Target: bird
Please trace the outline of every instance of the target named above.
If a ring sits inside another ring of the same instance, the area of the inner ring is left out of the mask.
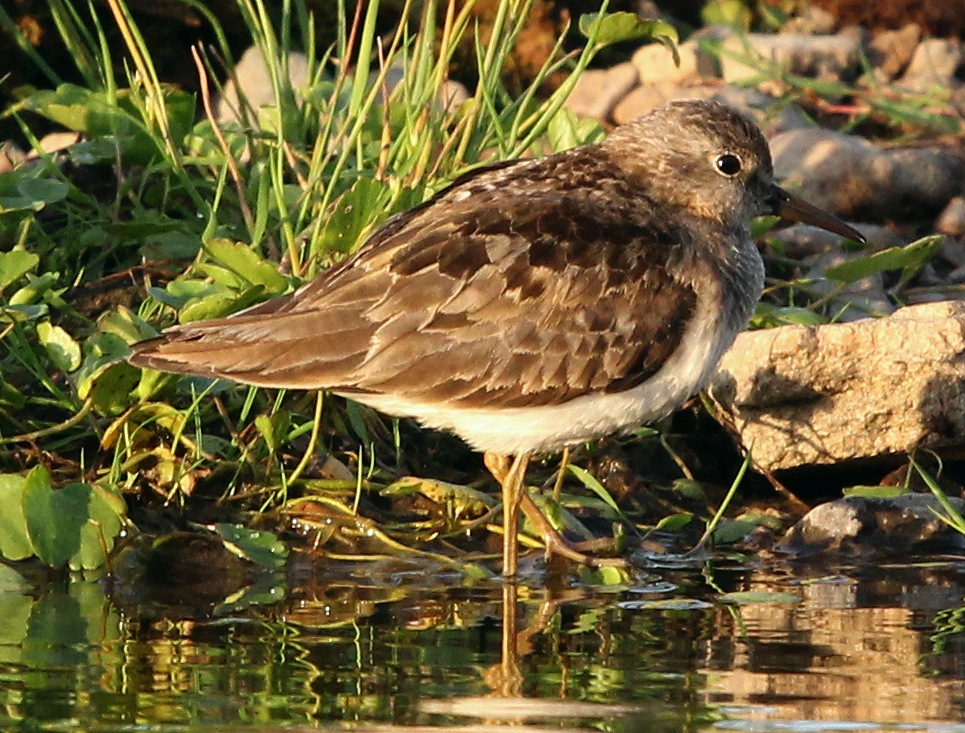
[[[128,362],[147,369],[225,379],[258,387],[327,390],[393,416],[413,418],[426,427],[451,431],[485,456],[485,464],[501,487],[503,522],[502,575],[512,579],[518,572],[517,529],[520,508],[540,530],[547,552],[593,566],[626,563],[622,558],[590,557],[567,543],[523,489],[530,457],[631,430],[670,414],[706,385],[720,357],[749,322],[764,288],[764,263],[750,232],[753,218],[769,214],[817,226],[853,240],[865,241],[857,229],[786,191],[776,183],[768,143],[756,124],[736,108],[714,101],[674,101],[611,131],[602,141],[539,157],[508,160],[472,169],[421,204],[387,219],[348,258],[293,292],[223,318],[177,325],[133,346]]]

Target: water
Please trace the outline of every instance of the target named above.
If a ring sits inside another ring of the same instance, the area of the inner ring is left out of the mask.
[[[429,566],[403,563],[302,564],[286,576],[287,598],[276,605],[231,606],[232,599],[172,603],[156,588],[113,588],[94,581],[27,586],[8,576],[0,587],[0,730],[175,731],[389,730],[474,731],[503,729],[591,731],[853,731],[900,730],[965,731],[965,610],[961,560],[823,572],[814,568],[725,566],[721,564],[651,570],[632,588],[615,591],[536,577],[517,587],[486,579],[469,585]]]

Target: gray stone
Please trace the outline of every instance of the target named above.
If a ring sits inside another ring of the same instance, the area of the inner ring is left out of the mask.
[[[938,256],[947,263],[955,267],[961,267],[965,266],[965,241],[957,237],[946,235],[942,239],[938,252]]]
[[[879,80],[891,80],[903,71],[909,64],[921,39],[922,30],[917,23],[908,23],[900,29],[880,32],[872,38],[868,45],[867,53],[869,60],[874,68]]]
[[[776,176],[813,204],[843,216],[892,220],[907,213],[920,217],[923,213],[939,211],[961,188],[962,162],[936,147],[881,149],[863,138],[825,129],[812,128],[790,130],[774,136],[771,141]]]
[[[793,103],[785,99],[779,99],[753,88],[725,85],[718,87],[712,98],[735,107],[752,117],[769,137],[788,130],[811,127],[812,125],[805,113]]]
[[[961,42],[951,39],[933,38],[920,41],[904,74],[895,83],[904,89],[917,92],[948,91],[950,87],[959,85],[954,77],[964,58]]]
[[[783,33],[816,35],[829,34],[834,30],[836,23],[836,18],[831,12],[806,2],[798,11],[796,15],[787,21],[782,28]]]
[[[830,298],[825,312],[833,313],[836,322],[845,323],[859,320],[870,316],[882,316],[892,314],[896,308],[886,294],[883,274],[879,272],[844,286],[823,276],[826,270],[868,256],[866,251],[848,252],[836,248],[807,259],[809,268],[803,277],[811,282],[808,290],[813,296]]]
[[[775,549],[802,555],[829,553],[868,558],[875,556],[905,556],[909,553],[935,551],[960,551],[965,548],[965,537],[940,520],[936,513],[945,513],[939,501],[930,493],[906,493],[893,497],[850,496],[819,505],[806,514],[779,542]],[[948,498],[959,513],[965,512],[965,501],[957,497]]]
[[[965,284],[965,266],[959,266],[950,272],[947,277],[948,282],[957,285]]]
[[[935,231],[957,237],[965,234],[965,197],[961,196],[955,196],[948,203],[935,222]],[[957,264],[965,264],[964,260]]]
[[[842,242],[841,236],[813,226],[802,224],[796,224],[781,229],[768,235],[768,239],[774,241],[779,247],[781,252],[788,258],[800,260],[838,250]],[[903,240],[891,230],[885,227],[867,224],[859,224],[855,227],[864,235],[868,243],[868,249],[874,251],[904,244]]]
[[[860,39],[846,35],[762,34],[748,34],[741,37],[733,37],[724,42],[721,55],[722,75],[726,82],[737,84],[753,82],[761,78],[760,64],[766,67],[776,67],[782,72],[805,76],[840,79],[851,77],[854,70],[858,68],[861,51]]]
[[[718,90],[718,84],[704,84],[684,85],[668,82],[661,82],[639,86],[630,91],[614,108],[612,112],[613,121],[617,124],[623,124],[650,112],[658,107],[671,101],[682,99],[710,99]]]
[[[223,91],[215,106],[215,114],[219,123],[236,122],[246,119],[263,107],[275,105],[277,101],[265,58],[257,46],[251,46],[244,52],[234,69],[234,73],[225,84]],[[292,91],[304,89],[309,83],[307,55],[297,52],[290,52],[287,59],[289,80]],[[243,111],[242,96],[247,103]]]
[[[719,77],[720,73],[717,59],[700,45],[699,41],[692,39],[678,46],[679,66],[675,60],[672,51],[665,45],[658,43],[649,44],[641,47],[633,55],[631,61],[638,71],[640,82],[644,84],[663,82],[681,83],[706,78]]]
[[[584,72],[578,79],[564,105],[579,116],[605,120],[609,119],[614,108],[639,82],[637,68],[629,61],[604,70],[591,69]]]
[[[828,464],[908,453],[919,448],[941,449],[965,444],[965,302],[946,301],[906,307],[885,318],[818,326],[787,326],[741,334],[719,365],[711,391],[759,466],[771,471],[807,465]]]
[[[6,173],[12,171],[25,160],[25,153],[12,141],[7,140],[0,144],[0,173]]]

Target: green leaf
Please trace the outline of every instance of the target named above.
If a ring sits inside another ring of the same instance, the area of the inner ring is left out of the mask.
[[[731,545],[744,540],[761,524],[758,522],[745,519],[725,519],[720,521],[713,531],[713,541],[715,546]]]
[[[614,13],[593,13],[581,15],[579,22],[579,29],[581,33],[600,47],[628,41],[647,39],[653,39],[665,44],[673,50],[675,61],[679,66],[679,57],[676,50],[676,44],[679,39],[676,29],[671,25],[661,20],[647,20],[632,12],[616,12]]]
[[[36,268],[39,263],[39,258],[36,254],[19,250],[15,250],[7,252],[0,253],[0,291]]]
[[[229,551],[242,558],[264,567],[273,568],[284,564],[288,554],[288,547],[271,532],[248,529],[239,525],[224,523],[219,523],[214,526],[215,531],[221,536],[225,546]]]
[[[759,303],[751,324],[751,328],[764,328],[782,325],[821,325],[827,322],[826,318],[810,309],[792,306],[778,307],[765,303]]]
[[[626,589],[630,584],[630,574],[626,569],[613,566],[605,566],[597,568],[591,568],[584,566],[579,566],[580,581],[585,585],[596,586],[596,590],[606,589],[616,591]]]
[[[58,179],[39,178],[27,178],[18,183],[18,188],[22,195],[41,205],[45,205],[61,201],[68,195],[70,187],[66,182]]]
[[[291,425],[291,414],[286,410],[279,410],[270,416],[259,414],[255,419],[255,426],[259,433],[265,441],[270,452],[275,453],[284,442]]]
[[[41,466],[30,471],[24,483],[22,505],[29,540],[38,558],[52,567],[70,566],[73,570],[98,568],[104,564],[120,530],[124,506],[103,490],[85,483],[71,483],[58,489],[53,487],[46,469]]]
[[[359,179],[353,183],[352,187],[335,202],[320,232],[317,243],[313,245],[315,251],[323,253],[341,252],[346,253],[352,250],[375,223],[383,217],[391,192],[387,186],[378,181],[370,179]]]
[[[940,505],[943,511],[939,512],[933,509],[933,513],[942,521],[950,527],[961,534],[965,534],[965,519],[953,504],[934,478],[927,472],[912,458],[909,463],[917,472]]]
[[[49,321],[44,321],[37,324],[37,332],[39,340],[56,366],[64,372],[72,372],[78,369],[82,360],[81,348],[78,342],[72,338],[68,332],[59,326],[51,325]]]
[[[63,567],[80,549],[82,527],[87,521],[90,490],[86,484],[70,484],[57,491],[50,484],[50,477],[45,468],[38,466],[28,474],[24,489],[23,506],[29,538],[37,556],[45,563],[53,567]]]
[[[547,130],[547,138],[552,149],[557,152],[600,140],[604,133],[602,126],[595,120],[588,118],[578,118],[570,109],[563,107],[550,120]]]
[[[696,519],[692,513],[677,513],[665,517],[660,520],[656,526],[656,528],[663,531],[678,532]]]
[[[379,490],[379,495],[385,497],[399,497],[420,494],[440,505],[448,505],[455,516],[469,515],[470,516],[482,514],[495,505],[496,501],[491,495],[468,486],[451,483],[436,479],[428,479],[406,476]]]
[[[90,336],[85,343],[84,348],[87,353],[79,370],[74,377],[80,399],[86,399],[95,385],[97,379],[109,369],[122,363],[131,351],[126,340],[116,334],[100,331]]]
[[[34,556],[34,549],[29,537],[23,509],[23,496],[27,478],[19,474],[0,474],[0,557],[14,561]]]
[[[842,490],[842,494],[847,497],[854,496],[876,498],[892,498],[907,492],[907,490],[899,486],[872,486],[856,485]]]
[[[89,394],[97,410],[101,413],[107,415],[115,415],[120,413],[128,407],[132,400],[130,394],[140,382],[142,373],[140,369],[126,363],[113,363],[97,376],[90,387]],[[78,384],[78,394],[80,389]]]
[[[178,314],[178,321],[182,324],[195,321],[224,317],[258,303],[264,300],[263,295],[266,289],[261,285],[256,285],[239,294],[232,291],[216,292],[198,299],[189,300]]]
[[[567,464],[567,468],[584,486],[590,490],[612,509],[621,519],[629,525],[631,523],[622,512],[616,502],[605,488],[594,476],[584,469],[578,466],[571,464]]]
[[[3,621],[0,625],[0,664],[7,668],[12,664],[21,664],[29,619],[37,601],[28,593],[29,589],[22,586],[28,584],[11,568],[5,565],[0,568],[0,617]]]
[[[0,626],[6,627],[9,622],[9,616],[3,613],[3,607],[4,595],[11,594],[19,594],[26,593],[32,587],[24,576],[17,572],[14,568],[4,564],[0,564],[0,617],[5,621]],[[0,646],[4,643],[0,635]]]
[[[285,277],[280,274],[276,266],[259,256],[255,251],[245,244],[224,239],[213,239],[204,243],[204,249],[213,258],[252,285],[262,285],[267,292],[274,294],[282,294],[288,287],[288,282]]]
[[[57,283],[59,277],[57,273],[50,272],[46,272],[41,275],[36,277],[28,276],[28,283],[12,294],[8,300],[8,304],[13,306],[38,304],[44,300]]]
[[[74,484],[87,490],[89,497],[87,512],[87,520],[80,530],[80,544],[77,552],[69,558],[69,566],[74,570],[100,568],[105,562],[122,527],[122,517],[126,512],[126,507],[118,496],[96,485]]]
[[[701,12],[701,19],[705,25],[728,25],[737,27],[745,30],[750,28],[753,14],[746,0],[709,0],[704,6]]]
[[[241,612],[253,606],[262,606],[275,604],[283,600],[287,594],[284,573],[280,572],[264,573],[252,584],[243,588],[225,599],[213,609],[213,616],[220,617]]]
[[[892,270],[902,269],[917,270],[935,253],[942,240],[942,236],[935,235],[925,237],[903,247],[891,247],[862,258],[856,259],[826,270],[825,276],[837,281],[848,284],[877,273]]]
[[[793,594],[775,592],[755,591],[739,591],[722,594],[719,598],[721,602],[740,605],[775,604],[792,604],[801,602],[801,598]]]

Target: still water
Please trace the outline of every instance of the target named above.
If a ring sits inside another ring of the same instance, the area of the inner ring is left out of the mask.
[[[178,599],[92,582],[25,584],[12,574],[0,575],[0,730],[171,731],[393,730],[654,731],[847,731],[902,730],[965,731],[965,607],[961,559],[822,571],[779,564],[755,568],[718,562],[648,569],[628,588],[583,587],[572,578],[531,577],[517,586],[494,580],[464,581],[441,569],[407,563],[305,563],[279,578],[258,578],[258,602],[242,605],[235,596],[213,604],[203,597]]]

